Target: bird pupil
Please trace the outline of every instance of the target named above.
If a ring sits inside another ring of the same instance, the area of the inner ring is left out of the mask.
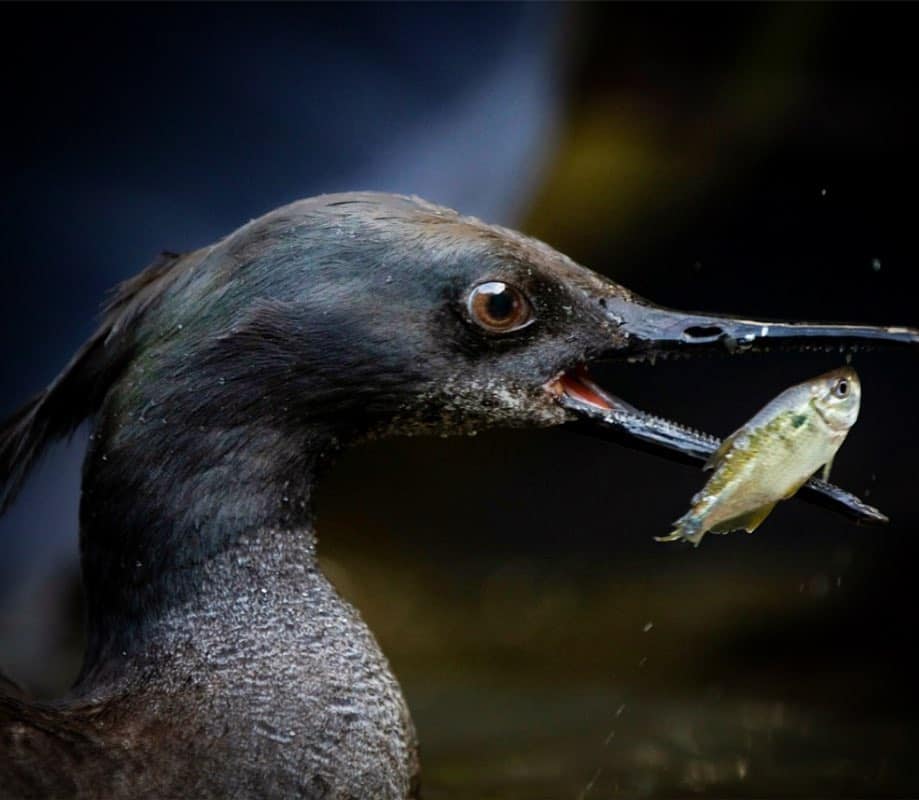
[[[507,319],[514,312],[515,301],[511,292],[505,289],[489,295],[487,302],[487,313],[492,319],[499,320]]]

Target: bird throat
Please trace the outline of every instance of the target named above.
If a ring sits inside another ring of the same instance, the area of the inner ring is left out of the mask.
[[[317,435],[307,442],[286,440],[273,432],[250,429],[244,432],[210,431],[193,438],[179,431],[177,445],[171,449],[156,442],[157,463],[136,453],[138,444],[147,453],[150,441],[113,442],[109,437],[95,435],[88,454],[81,505],[81,554],[87,604],[88,642],[80,684],[96,683],[104,674],[127,675],[126,661],[143,668],[164,658],[196,648],[206,639],[236,641],[240,633],[227,630],[228,621],[241,621],[254,608],[268,613],[273,602],[280,608],[278,618],[307,614],[303,601],[310,584],[325,580],[318,571],[311,501],[320,466],[334,448],[330,440]]]

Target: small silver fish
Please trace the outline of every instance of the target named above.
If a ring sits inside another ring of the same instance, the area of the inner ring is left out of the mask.
[[[657,541],[689,540],[697,546],[706,532],[725,533],[741,529],[752,532],[764,521],[778,501],[792,497],[821,466],[824,480],[828,478],[833,459],[859,414],[861,388],[858,376],[851,367],[842,367],[785,390],[724,441],[706,463],[704,468],[716,470],[703,489],[693,497],[691,509],[675,522],[676,529]]]

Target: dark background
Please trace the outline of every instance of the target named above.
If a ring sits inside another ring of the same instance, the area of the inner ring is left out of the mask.
[[[365,188],[414,192],[484,218],[515,225],[665,306],[769,317],[919,325],[915,290],[919,162],[913,10],[907,5],[362,5],[2,6],[2,127],[0,404],[9,412],[57,372],[89,330],[105,289],[143,267],[160,250],[199,247],[279,204],[320,192]],[[698,550],[655,543],[705,479],[698,471],[560,431],[499,433],[468,440],[389,441],[346,454],[319,494],[320,529],[326,569],[375,629],[406,690],[421,734],[426,785],[432,797],[602,797],[623,795],[916,795],[919,777],[909,745],[916,735],[915,647],[917,353],[856,354],[864,390],[861,417],[836,460],[833,479],[881,507],[893,520],[887,528],[862,528],[797,500],[782,505],[754,536],[708,537]],[[0,526],[0,666],[44,697],[60,691],[76,671],[80,638],[75,523],[82,435],[50,457]],[[775,354],[604,369],[599,382],[639,406],[724,436],[784,387],[842,363],[840,354]]]

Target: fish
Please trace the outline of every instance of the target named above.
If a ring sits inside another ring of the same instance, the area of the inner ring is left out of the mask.
[[[743,529],[751,533],[761,525],[779,501],[791,498],[822,466],[824,480],[828,479],[834,457],[857,419],[860,407],[861,386],[857,373],[848,365],[787,388],[726,439],[709,458],[704,467],[715,471],[703,488],[692,498],[690,510],[674,522],[675,529],[666,536],[656,537],[657,541],[690,541],[697,547],[706,532],[724,534]]]

